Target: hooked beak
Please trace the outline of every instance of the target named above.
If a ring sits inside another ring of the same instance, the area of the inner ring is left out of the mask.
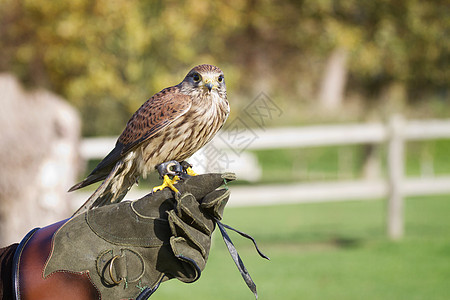
[[[210,82],[206,83],[205,86],[209,89],[207,90],[211,91],[213,87],[213,84]]]
[[[204,79],[204,86],[209,90],[207,91],[211,92],[211,90],[215,88],[215,85],[214,78],[210,78],[205,76]]]

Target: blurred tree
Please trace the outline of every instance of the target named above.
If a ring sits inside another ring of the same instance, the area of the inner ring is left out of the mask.
[[[385,85],[394,82],[400,82],[406,85],[409,93],[409,98],[413,100],[419,91],[428,92],[446,87],[448,79],[445,75],[448,68],[448,59],[449,41],[445,38],[450,24],[446,15],[446,6],[443,1],[431,1],[427,2],[406,0],[400,1],[380,0],[382,1],[342,1],[335,5],[335,20],[346,28],[359,33],[351,35],[357,39],[351,46],[353,54],[351,61],[351,73],[356,87],[368,94],[381,92]],[[339,31],[333,34],[338,37],[342,31],[335,27]],[[339,43],[346,43],[342,39]]]
[[[448,7],[444,1],[392,0],[369,1],[307,0],[270,0],[188,1],[98,0],[51,1],[39,0],[3,0],[0,10],[0,71],[12,71],[30,86],[37,85],[46,87],[64,96],[80,109],[86,135],[103,134],[118,134],[130,116],[148,97],[162,88],[181,81],[187,70],[199,63],[215,63],[225,70],[230,92],[239,98],[250,99],[262,90],[289,104],[315,99],[327,59],[337,49],[347,49],[348,77],[346,91],[352,91],[370,99],[377,99],[379,93],[392,84],[404,86],[408,99],[419,100],[430,94],[447,91],[449,47],[448,33],[449,29]],[[248,104],[236,101],[233,105],[235,114]]]

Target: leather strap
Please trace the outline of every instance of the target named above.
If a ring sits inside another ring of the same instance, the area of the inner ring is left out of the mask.
[[[258,247],[254,238],[249,235],[221,222],[216,218],[215,220],[219,228],[225,243],[231,256],[243,278],[249,288],[254,294],[256,299],[258,299],[258,296],[256,286],[239,255],[237,250],[231,240],[225,228],[232,230],[244,237],[250,239],[253,243],[259,255],[265,259],[270,260],[270,258],[263,254]]]
[[[16,300],[39,300],[43,299],[50,300],[54,299],[81,300],[86,300],[101,299],[100,293],[91,281],[87,272],[79,272],[59,271],[51,274],[44,278],[43,273],[47,260],[52,250],[52,240],[55,233],[67,220],[62,221],[40,229],[34,229],[23,239],[15,254],[14,261],[14,272],[13,272],[15,296]]]
[[[27,234],[22,240],[16,250],[13,259],[13,271],[12,275],[13,283],[13,289],[14,295],[16,300],[20,300],[19,285],[19,264],[20,258],[25,247],[28,241],[39,228],[34,228],[34,229],[27,233]]]

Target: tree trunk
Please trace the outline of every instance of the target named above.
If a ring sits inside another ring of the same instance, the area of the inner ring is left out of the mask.
[[[339,108],[341,105],[344,97],[346,81],[347,81],[347,62],[348,50],[341,48],[336,48],[331,54],[326,64],[325,71],[321,85],[319,96],[320,105],[323,109],[328,110],[333,110]]]

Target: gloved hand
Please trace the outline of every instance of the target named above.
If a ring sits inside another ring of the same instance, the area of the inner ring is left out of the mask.
[[[53,236],[51,251],[41,271],[41,284],[54,288],[52,278],[64,282],[59,286],[68,287],[62,299],[70,299],[70,287],[73,274],[88,277],[95,289],[91,289],[90,296],[73,295],[73,299],[97,299],[101,294],[101,299],[137,299],[142,292],[141,298],[145,299],[165,280],[176,278],[184,282],[192,282],[198,279],[207,262],[211,241],[211,235],[215,227],[215,219],[220,220],[229,197],[228,189],[216,189],[225,183],[235,179],[235,175],[231,173],[223,174],[208,174],[191,177],[175,185],[180,192],[180,196],[167,189],[151,194],[133,202],[127,201],[98,208],[72,218],[59,228]],[[33,249],[33,236],[24,251],[24,255]],[[33,295],[31,288],[25,287],[27,294]],[[25,274],[18,274],[21,279]],[[61,279],[61,274],[68,275]]]

